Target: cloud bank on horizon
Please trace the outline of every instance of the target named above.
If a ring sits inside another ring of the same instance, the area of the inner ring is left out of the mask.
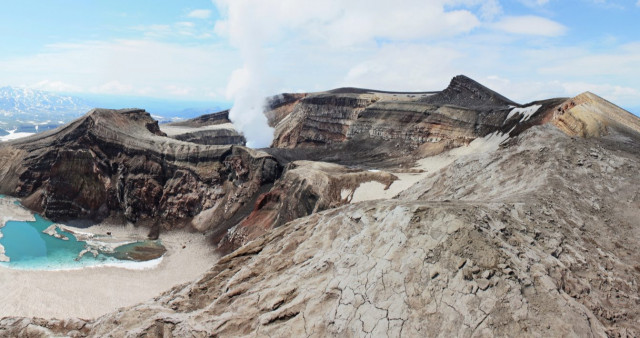
[[[511,1],[489,0],[404,0],[395,2],[350,0],[194,0],[159,4],[155,2],[115,0],[102,3],[84,3],[71,10],[45,0],[27,3],[6,3],[0,16],[0,44],[4,50],[0,58],[0,85],[27,86],[51,91],[181,98],[192,100],[234,100],[233,116],[254,146],[268,145],[270,132],[261,111],[264,96],[286,91],[315,91],[347,86],[394,90],[422,91],[443,89],[454,75],[465,74],[519,102],[558,96],[571,96],[589,90],[638,114],[640,110],[640,32],[640,2],[616,0],[527,0]]]

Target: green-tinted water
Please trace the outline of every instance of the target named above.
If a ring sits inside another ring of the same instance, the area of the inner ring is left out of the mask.
[[[10,262],[4,262],[0,263],[4,266],[21,269],[36,269],[40,270],[69,269],[106,265],[132,267],[131,263],[153,260],[161,257],[165,250],[163,246],[157,241],[140,241],[118,246],[111,250],[102,250],[94,245],[90,247],[85,241],[80,241],[71,233],[55,228],[57,233],[67,238],[67,241],[42,232],[54,223],[43,218],[36,214],[35,221],[28,222],[20,221],[8,221],[4,227],[0,228],[1,233],[0,244],[4,247],[6,256],[10,258]],[[79,254],[89,247],[97,253],[96,257],[90,252],[85,253],[80,259]],[[148,253],[145,255],[136,254],[140,252]]]
[[[53,223],[44,219],[38,215],[35,215],[35,222],[8,221],[4,227],[0,230],[3,236],[0,240],[5,249],[5,254],[12,260],[7,264],[13,267],[30,268],[54,268],[59,267],[66,262],[72,262],[71,265],[81,267],[98,263],[91,255],[84,257],[81,260],[75,261],[78,255],[85,247],[85,243],[77,240],[75,236],[70,233],[56,229],[56,232],[67,237],[68,240],[59,239],[42,232]]]

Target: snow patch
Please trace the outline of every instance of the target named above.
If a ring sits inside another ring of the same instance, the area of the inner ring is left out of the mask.
[[[109,264],[105,264],[102,266],[122,268],[130,270],[148,270],[157,268],[163,260],[164,255],[158,258],[146,261],[139,262],[135,261],[131,261],[127,262],[123,261],[116,262]]]
[[[343,188],[341,191],[341,199],[344,200],[350,200],[350,197],[352,197],[354,192],[352,189],[347,189]]]
[[[520,120],[519,123],[526,121],[536,112],[543,106],[541,105],[532,105],[532,106],[520,108],[515,108],[511,110],[507,117],[507,120],[521,113],[522,117]]]
[[[501,143],[508,139],[510,133],[515,127],[508,132],[504,133],[497,131],[476,139],[467,145],[458,147],[438,155],[427,157],[417,161],[417,167],[413,168],[419,170],[419,172],[399,173],[393,173],[398,179],[393,182],[389,187],[376,181],[367,182],[360,184],[354,192],[350,202],[353,203],[364,201],[380,199],[391,199],[433,173],[449,165],[458,159],[464,156],[487,153],[498,150]]]
[[[502,143],[508,139],[510,134],[515,128],[514,126],[510,131],[503,133],[499,131],[496,131],[485,136],[481,138],[477,138],[472,141],[469,145],[452,149],[447,153],[443,154],[446,155],[452,156],[456,159],[462,156],[468,155],[476,153],[485,153],[494,151],[498,149],[501,143]]]
[[[6,131],[10,134],[4,136],[0,136],[0,142],[9,141],[9,140],[13,140],[33,135],[36,133],[19,132],[15,132],[18,131],[15,129],[13,130]]]

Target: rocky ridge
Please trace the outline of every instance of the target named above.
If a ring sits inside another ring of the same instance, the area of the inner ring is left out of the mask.
[[[475,139],[497,131],[514,135],[532,125],[539,124],[544,114],[564,100],[557,99],[520,105],[485,87],[470,78],[461,75],[455,77],[447,88],[441,92],[397,93],[347,88],[318,93],[282,95],[272,98],[270,107],[266,113],[270,123],[276,130],[272,148],[330,148],[330,153],[323,156],[330,158],[339,154],[349,153],[358,157],[354,160],[361,163],[364,158],[420,156],[434,155],[455,147],[466,145]],[[512,110],[538,105],[538,109],[524,121],[515,120]],[[313,149],[304,154],[317,152]]]
[[[637,117],[617,106],[605,100],[590,92],[587,92],[568,100],[561,104],[553,113],[552,123],[569,135],[584,137],[597,137],[606,135],[610,128],[623,129],[628,129],[631,131],[640,132],[640,125],[638,124]]]
[[[372,194],[380,196],[388,191],[399,192],[420,175],[412,175],[411,180],[398,180],[398,176],[406,176],[413,171],[419,174],[423,170],[407,169],[416,159],[445,153],[450,149],[467,146],[476,140],[499,135],[514,136],[531,127],[548,121],[554,109],[566,99],[554,99],[520,105],[464,76],[456,76],[446,89],[440,92],[405,93],[385,92],[353,88],[343,88],[321,93],[303,94],[284,94],[271,98],[269,108],[265,113],[275,130],[274,147],[265,150],[286,166],[283,175],[270,190],[259,196],[247,217],[224,232],[218,232],[211,235],[221,251],[226,253],[289,221],[317,212],[350,203],[361,185],[379,184],[379,190]],[[389,171],[367,170],[371,168],[385,168]],[[357,196],[356,200],[362,200],[362,196]]]

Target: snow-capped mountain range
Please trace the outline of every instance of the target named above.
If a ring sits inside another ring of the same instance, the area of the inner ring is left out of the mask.
[[[10,134],[27,133],[33,133],[44,130],[51,129],[68,122],[82,115],[93,107],[82,99],[75,97],[58,95],[53,93],[26,88],[8,87],[2,87],[0,90],[0,137]]]

